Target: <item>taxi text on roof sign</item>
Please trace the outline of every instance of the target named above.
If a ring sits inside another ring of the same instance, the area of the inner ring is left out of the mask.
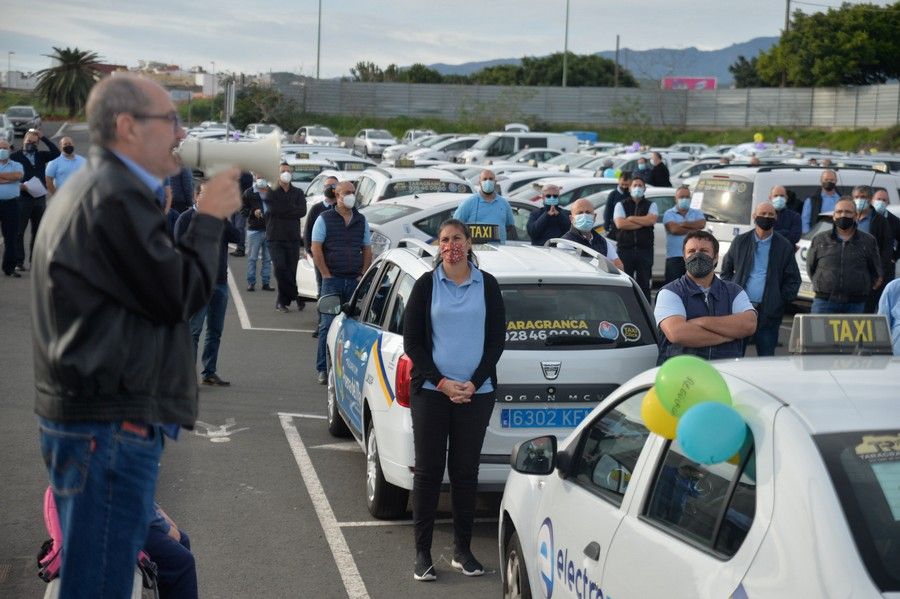
[[[499,226],[490,224],[470,224],[468,225],[473,244],[477,244],[489,242],[496,242],[500,241]]]
[[[886,317],[882,315],[860,314],[806,314],[795,315],[789,345],[789,351],[794,354],[845,354],[850,353],[873,354],[892,354],[891,334]]]

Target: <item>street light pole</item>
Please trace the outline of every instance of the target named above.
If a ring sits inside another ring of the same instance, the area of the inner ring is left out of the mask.
[[[210,120],[213,121],[214,119],[214,111],[217,88],[216,73],[215,61],[211,61],[212,67],[212,77],[213,75],[212,88],[213,93],[212,96],[212,101],[210,105]],[[227,133],[227,124],[226,126],[226,135]]]
[[[321,29],[322,7],[322,0],[319,0],[318,5],[318,16],[317,39],[317,50],[316,73],[316,79],[320,79],[320,65],[321,43]]]
[[[566,0],[565,32],[563,64],[562,87],[566,87],[567,83],[567,64],[568,44],[569,22],[569,14],[570,0]]]
[[[6,81],[6,89],[12,89],[11,82],[11,56],[15,54],[15,51],[10,50],[8,53],[8,65]]]

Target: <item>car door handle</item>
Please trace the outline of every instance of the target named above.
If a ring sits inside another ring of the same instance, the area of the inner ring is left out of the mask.
[[[584,554],[589,558],[595,561],[599,561],[600,556],[601,552],[601,546],[596,541],[592,541],[586,546],[584,550]]]

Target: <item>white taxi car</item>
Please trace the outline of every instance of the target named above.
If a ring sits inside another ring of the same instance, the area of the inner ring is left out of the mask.
[[[900,359],[890,356],[890,334],[884,316],[797,315],[790,343],[795,356],[712,362],[729,386],[735,407],[749,427],[748,441],[734,459],[707,467],[688,458],[677,441],[669,441],[648,431],[641,417],[641,400],[654,381],[657,368],[635,377],[607,398],[556,448],[556,438],[545,437],[520,444],[510,457],[513,465],[501,505],[499,535],[504,597],[677,598],[900,598],[900,412],[897,401],[900,384]],[[859,349],[866,355],[811,355],[823,351]]]
[[[506,348],[498,366],[497,402],[485,438],[480,460],[479,489],[500,491],[510,472],[509,453],[514,444],[542,432],[565,432],[572,429],[599,402],[630,377],[656,363],[656,333],[650,309],[633,280],[591,249],[575,251],[533,246],[475,246],[480,267],[494,275],[500,284],[507,317]],[[366,503],[370,512],[378,518],[395,518],[406,512],[408,493],[413,484],[414,450],[409,402],[411,361],[404,355],[402,329],[404,310],[417,277],[432,269],[438,248],[413,239],[380,255],[362,279],[351,301],[342,307],[334,304],[336,296],[324,296],[319,302],[320,311],[338,313],[327,335],[328,382],[327,387],[328,430],[337,436],[349,431],[365,450],[367,465]]]
[[[437,168],[416,167],[415,161],[398,161],[399,167],[375,167],[367,169],[361,173],[356,188],[357,205],[361,208],[375,202],[391,198],[419,193],[440,192],[471,194],[473,190],[469,183],[456,174]]]

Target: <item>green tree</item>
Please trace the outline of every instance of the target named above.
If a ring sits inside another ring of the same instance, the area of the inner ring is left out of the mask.
[[[507,64],[502,64],[484,68],[470,75],[470,79],[475,83],[483,85],[521,85],[522,81],[523,71],[521,65]]]
[[[771,50],[759,54],[757,65],[758,75],[766,85],[779,85],[783,73],[789,86],[807,87],[814,86],[864,85],[881,83],[900,76],[900,35],[900,1],[885,7],[873,4],[843,4],[840,8],[807,15],[798,10],[793,14],[789,30]]]
[[[736,88],[760,87],[764,85],[764,81],[759,75],[757,68],[758,58],[754,57],[748,61],[745,57],[741,55],[736,62],[727,68],[734,78]]]
[[[439,72],[420,63],[415,63],[408,68],[400,71],[400,81],[408,83],[429,83],[427,84],[441,83],[443,79]]]
[[[370,61],[360,61],[352,68],[349,70],[354,81],[365,82],[379,82],[384,81],[384,73],[381,68]]]
[[[524,57],[520,65],[499,65],[485,68],[473,74],[472,79],[478,83],[492,85],[558,86],[562,85],[563,53],[555,53],[544,57]],[[567,87],[613,87],[615,79],[615,62],[596,55],[578,55],[570,52],[567,57]],[[624,87],[637,87],[637,82],[630,72],[620,67],[619,72],[619,86]]]
[[[276,117],[284,113],[285,100],[281,94],[273,88],[253,82],[236,92],[234,113],[232,117],[232,124],[239,129],[245,128],[248,124],[258,122],[268,123],[279,122]]]
[[[90,90],[100,77],[98,69],[100,58],[95,52],[68,47],[64,49],[53,47],[54,54],[46,55],[54,61],[54,66],[37,72],[38,82],[34,92],[53,110],[57,108],[65,108],[69,117],[72,118],[83,110]]]

